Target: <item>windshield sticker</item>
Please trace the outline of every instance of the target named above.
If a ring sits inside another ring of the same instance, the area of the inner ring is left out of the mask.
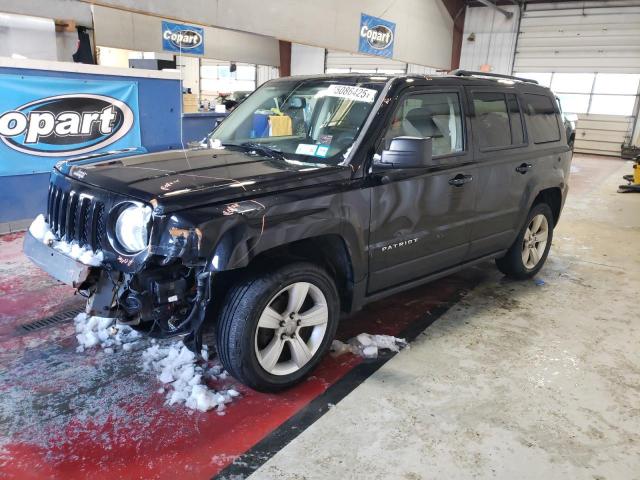
[[[327,145],[318,145],[316,150],[315,155],[319,157],[326,157],[328,153],[330,147]]]
[[[329,145],[331,144],[333,137],[333,135],[327,134],[321,134],[318,139],[320,144]]]
[[[327,87],[326,95],[329,96],[343,98],[354,101],[373,103],[376,95],[376,90],[353,86],[347,85],[338,85],[334,84]]]
[[[317,145],[313,144],[298,144],[295,154],[314,156],[316,153]]]

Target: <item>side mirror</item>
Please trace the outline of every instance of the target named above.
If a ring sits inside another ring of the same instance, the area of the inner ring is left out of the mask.
[[[432,158],[432,138],[402,136],[391,139],[389,149],[383,151],[378,163],[383,167],[392,168],[414,168],[427,167],[433,165]]]

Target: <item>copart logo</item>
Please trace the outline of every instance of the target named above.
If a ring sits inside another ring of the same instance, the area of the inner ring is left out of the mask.
[[[386,26],[382,25],[378,25],[370,28],[366,25],[362,25],[360,33],[361,37],[365,38],[367,42],[372,48],[382,50],[390,46],[393,41],[393,37],[394,35],[392,30]]]
[[[70,156],[88,153],[102,148],[115,142],[127,134],[132,128],[134,121],[133,111],[126,103],[111,97],[92,94],[68,94],[45,98],[22,105],[11,111],[0,114],[0,139],[9,147],[20,152],[37,156],[54,157]]]
[[[163,34],[164,39],[169,41],[175,48],[188,50],[189,49],[193,49],[201,45],[203,41],[203,37],[199,32],[190,29],[174,30],[166,29]]]

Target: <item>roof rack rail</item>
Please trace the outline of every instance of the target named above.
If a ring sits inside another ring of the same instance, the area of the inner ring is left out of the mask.
[[[499,78],[518,81],[528,83],[538,84],[539,82],[535,80],[519,77],[508,75],[475,71],[456,69],[458,70],[454,70],[449,74],[456,76],[478,76],[494,78]]]

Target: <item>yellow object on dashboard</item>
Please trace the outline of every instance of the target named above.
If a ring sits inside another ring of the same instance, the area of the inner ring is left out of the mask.
[[[292,122],[291,117],[284,115],[273,115],[269,116],[270,136],[288,136],[292,135]]]

